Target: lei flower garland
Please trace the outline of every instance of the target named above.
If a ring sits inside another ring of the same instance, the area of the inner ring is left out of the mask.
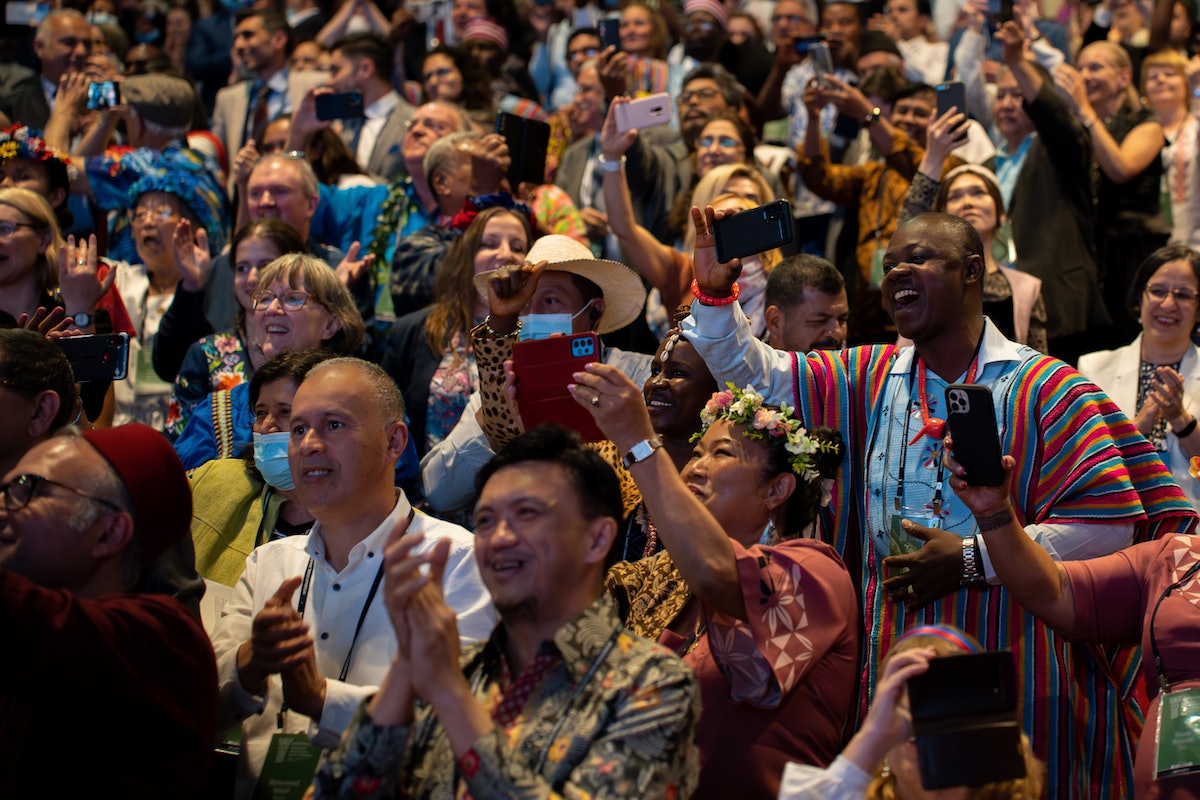
[[[690,438],[694,442],[701,438],[714,421],[722,419],[745,427],[745,437],[772,444],[783,445],[793,472],[810,482],[821,478],[812,457],[817,451],[839,453],[841,448],[833,442],[821,441],[809,436],[799,420],[794,415],[794,408],[782,403],[777,409],[766,406],[763,396],[750,386],[740,390],[731,382],[726,382],[727,389],[714,393],[701,412],[702,429]]]

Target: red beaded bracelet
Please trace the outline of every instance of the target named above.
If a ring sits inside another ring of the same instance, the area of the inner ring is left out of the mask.
[[[703,293],[700,289],[697,280],[693,279],[690,289],[693,295],[702,305],[718,307],[732,304],[737,300],[740,294],[740,287],[736,282],[732,284],[730,296],[716,298]]]

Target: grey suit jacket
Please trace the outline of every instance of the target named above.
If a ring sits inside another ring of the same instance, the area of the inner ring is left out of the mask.
[[[254,81],[246,80],[224,88],[217,93],[212,119],[211,130],[226,148],[226,156],[231,166],[244,141],[243,137]],[[327,77],[325,73],[314,71],[288,71],[288,95],[292,110],[296,109],[309,89],[323,83]],[[232,177],[230,188],[232,193]]]
[[[388,117],[371,152],[369,161],[363,167],[367,173],[380,178],[385,182],[389,182],[398,175],[406,172],[404,160],[401,154],[401,144],[407,132],[405,124],[413,115],[416,109],[402,97]]]

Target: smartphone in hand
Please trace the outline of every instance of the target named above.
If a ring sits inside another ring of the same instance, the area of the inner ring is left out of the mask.
[[[1000,486],[1005,479],[999,436],[991,392],[988,387],[977,384],[950,384],[946,390],[946,401],[948,429],[953,441],[953,456],[967,471],[966,480],[968,484],[982,486]]]
[[[127,333],[109,333],[61,337],[55,341],[68,359],[76,382],[83,383],[100,381],[123,380],[127,375],[128,358],[129,352]]]
[[[118,85],[112,81],[103,81],[101,82],[91,82],[88,86],[86,107],[90,110],[103,110],[117,106],[120,102],[120,94]]]
[[[318,120],[327,121],[349,119],[365,119],[365,110],[362,92],[346,92],[319,94],[315,96],[315,107]]]
[[[625,133],[634,129],[641,129],[668,124],[671,120],[671,109],[672,105],[670,95],[664,92],[637,99],[616,107],[616,125],[619,133]]]
[[[791,242],[793,238],[793,220],[790,205],[786,199],[779,200],[715,220],[713,228],[718,261],[723,263],[776,248]]]
[[[597,334],[590,332],[582,334],[571,334],[535,340],[520,341],[513,345],[513,365],[517,386],[517,404],[526,431],[541,423],[553,422],[578,432],[584,441],[600,441],[604,438],[590,412],[580,406],[567,389],[568,384],[574,383],[573,373],[583,371],[586,364],[600,360],[600,341]]]

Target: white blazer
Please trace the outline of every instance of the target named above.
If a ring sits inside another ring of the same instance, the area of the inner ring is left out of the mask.
[[[1130,418],[1135,417],[1140,359],[1141,334],[1129,345],[1115,350],[1094,352],[1079,357],[1078,371],[1105,391]],[[1194,507],[1200,509],[1200,482],[1189,474],[1189,458],[1181,448],[1177,437],[1168,430],[1166,437],[1168,448],[1166,455],[1172,475]],[[1183,406],[1192,415],[1200,417],[1200,349],[1192,344],[1185,353],[1180,366],[1180,373],[1184,380]]]

